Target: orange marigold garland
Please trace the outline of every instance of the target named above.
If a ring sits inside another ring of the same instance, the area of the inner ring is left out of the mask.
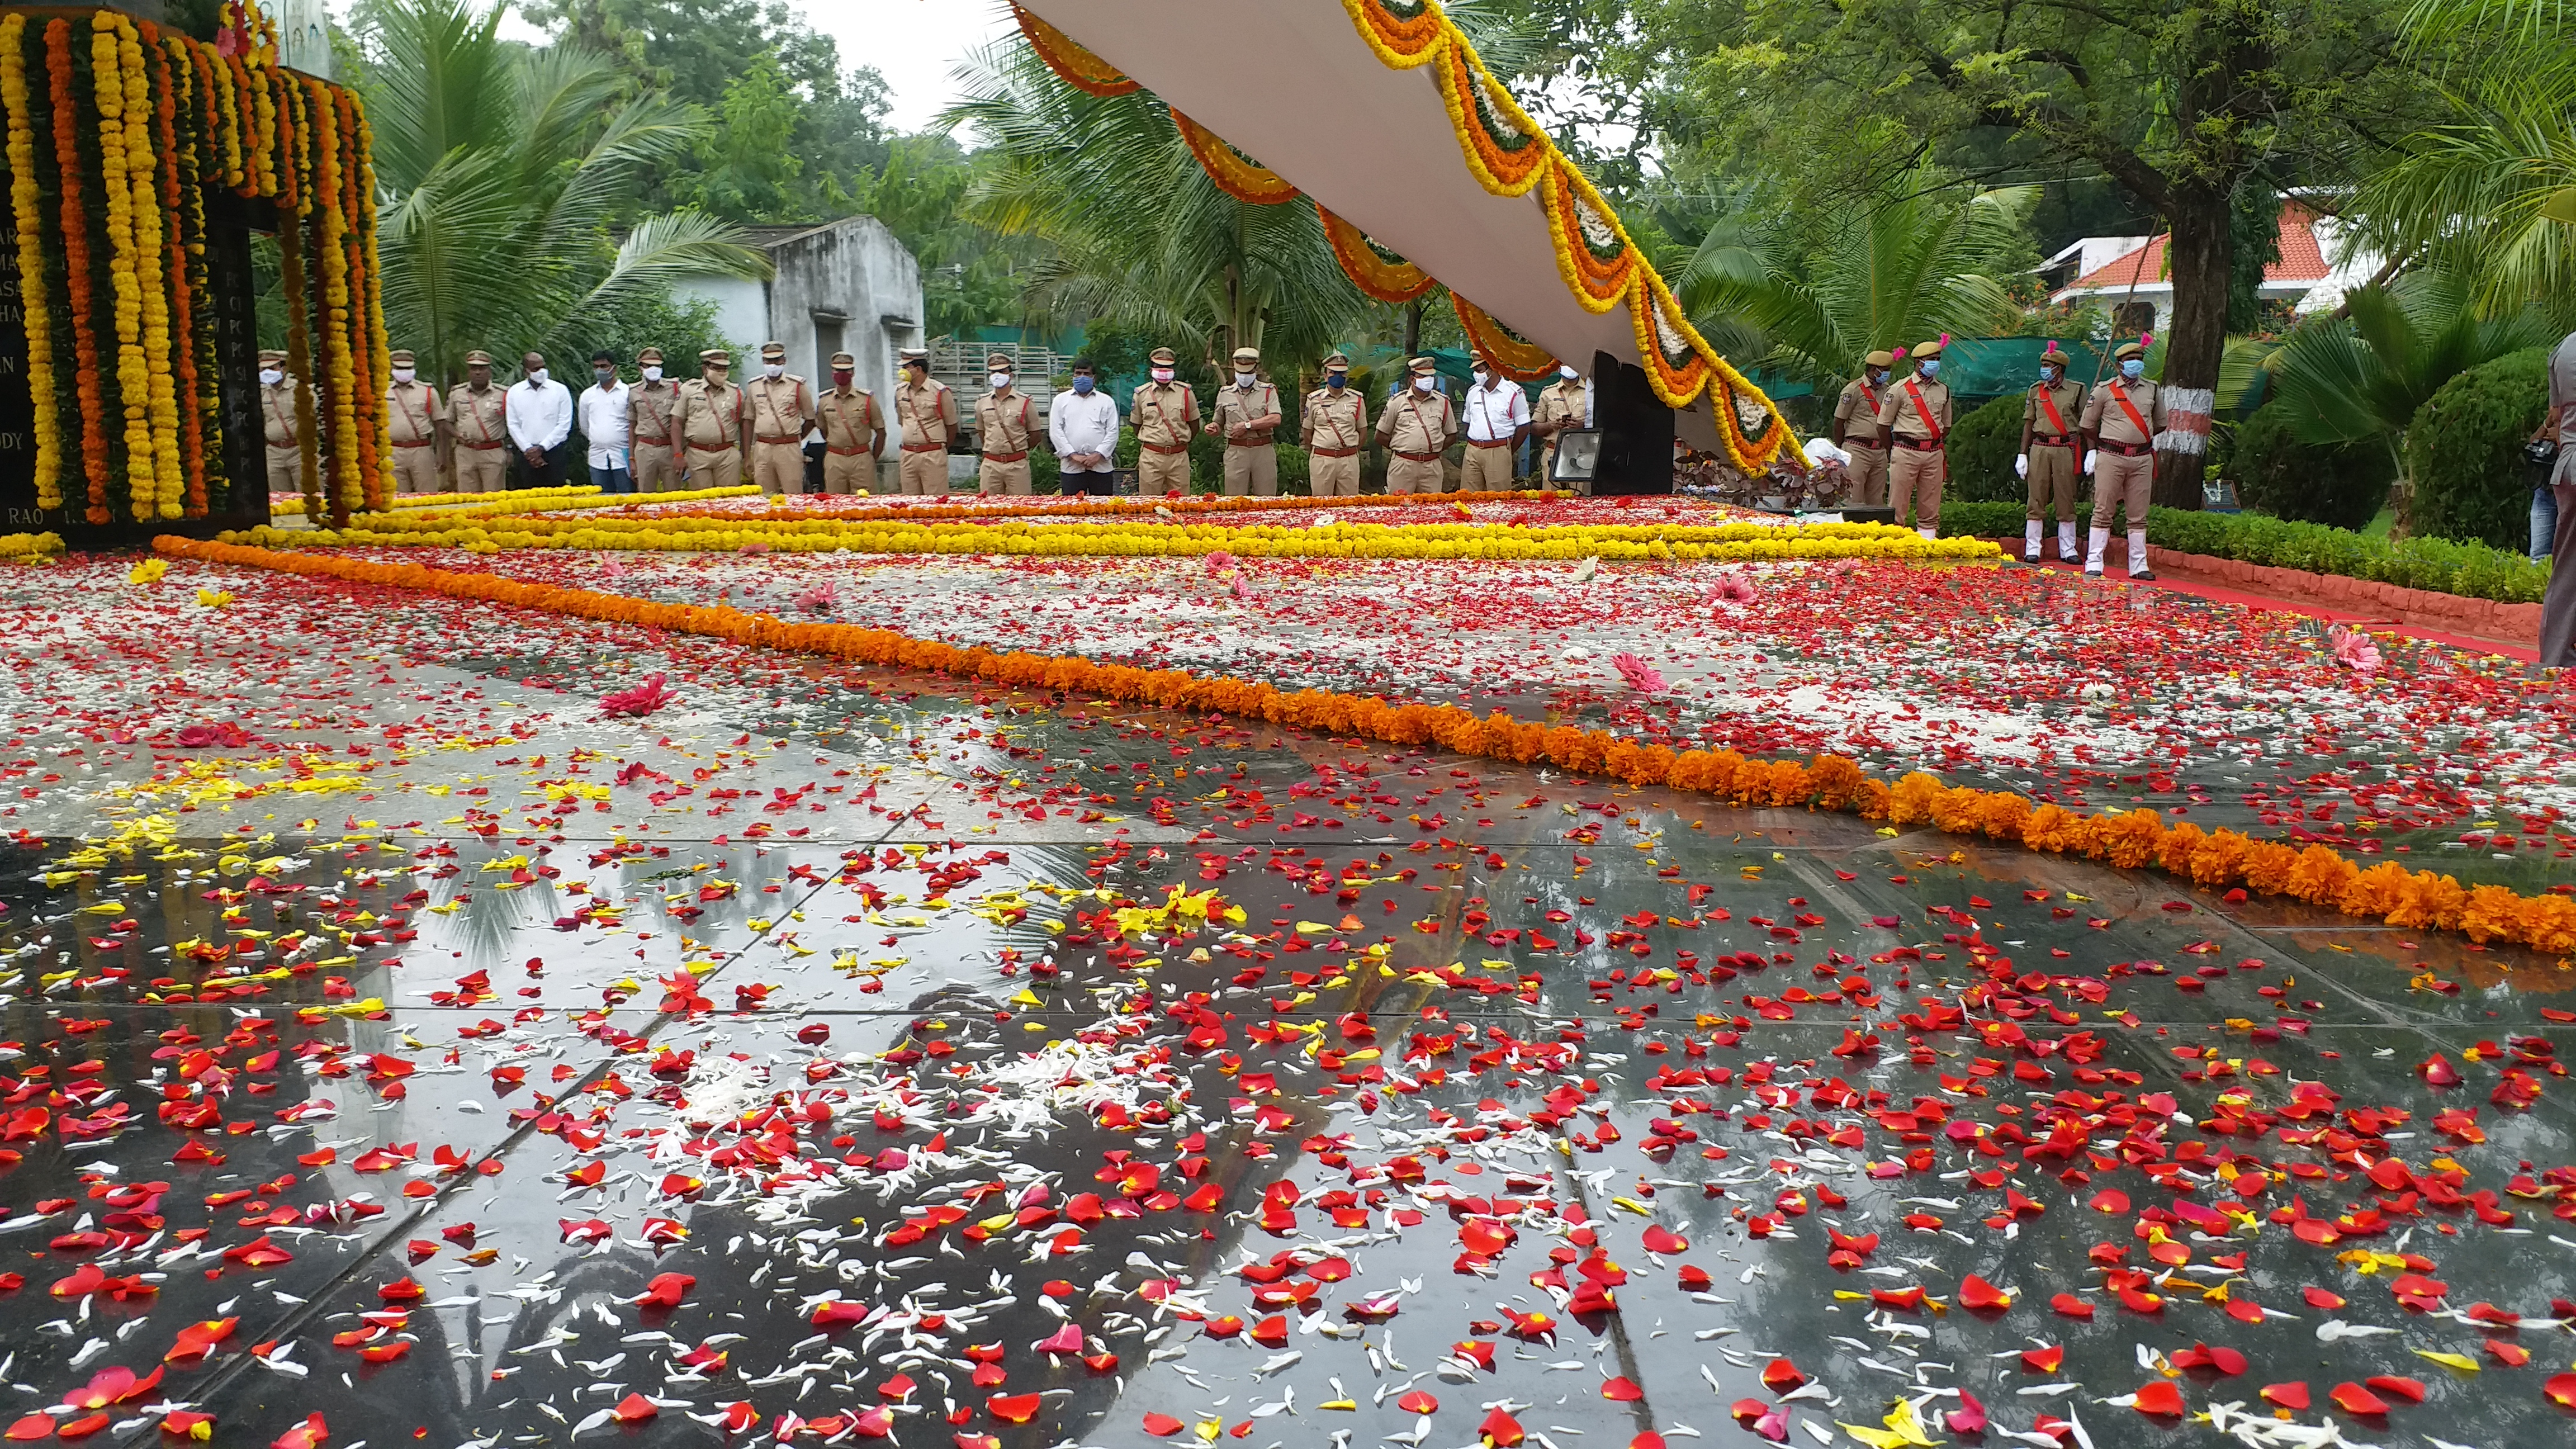
[[[1070,85],[1090,95],[1104,98],[1132,93],[1139,89],[1139,84],[1053,26],[1028,11],[1015,0],[1010,7],[1021,29],[1042,61]]]
[[[1175,107],[1167,109],[1185,143],[1213,181],[1230,196],[1251,204],[1272,205],[1294,200],[1301,194],[1297,188],[1273,172],[1246,157],[1221,138],[1195,122]]]
[[[1328,242],[1342,271],[1363,294],[1389,305],[1404,305],[1421,297],[1438,285],[1434,278],[1408,262],[1389,258],[1380,252],[1363,232],[1317,202],[1316,210]]]
[[[1453,291],[1451,299],[1472,348],[1492,359],[1505,376],[1520,381],[1529,381],[1550,375],[1557,368],[1557,361],[1551,353],[1513,334],[1475,304]]]
[[[69,21],[57,18],[46,26],[47,68],[53,100],[53,130],[59,179],[59,206],[67,298],[74,337],[74,386],[82,423],[82,460],[86,483],[85,520],[96,526],[112,521],[108,500],[110,466],[94,301],[94,280],[89,228],[83,198],[86,172],[79,147],[80,132]]]
[[[350,151],[348,188],[351,214],[356,220],[352,265],[365,324],[362,335],[368,362],[360,374],[366,385],[360,400],[363,407],[362,443],[369,450],[365,466],[372,508],[390,504],[392,443],[384,402],[391,382],[388,344],[381,301],[371,130],[354,96],[344,90],[336,94]]]
[[[331,442],[331,501],[335,525],[344,524],[348,514],[367,507],[365,475],[362,471],[356,413],[356,361],[352,350],[351,313],[337,111],[321,82],[297,78],[305,118],[310,129],[312,162],[307,210],[314,221],[312,242],[318,265],[321,294],[321,401],[328,411],[328,435]]]

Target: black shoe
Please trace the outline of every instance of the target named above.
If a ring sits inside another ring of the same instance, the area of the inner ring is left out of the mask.
[[[2155,581],[2157,576],[2150,570],[2136,571],[2129,574],[2129,578],[2135,581]]]

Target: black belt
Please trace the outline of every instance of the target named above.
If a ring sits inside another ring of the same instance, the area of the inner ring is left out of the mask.
[[[2152,454],[2154,449],[2152,444],[2130,444],[2104,439],[2096,441],[2098,449],[2122,456],[2138,456]]]

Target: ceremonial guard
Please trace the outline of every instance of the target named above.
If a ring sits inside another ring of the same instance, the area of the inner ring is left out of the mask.
[[[2050,340],[2040,360],[2040,380],[2026,392],[2020,450],[2014,467],[2028,484],[2024,562],[2040,563],[2044,525],[2052,506],[2057,525],[2059,559],[2065,562],[2078,561],[2075,517],[2078,457],[2083,442],[2071,420],[2083,413],[2083,387],[2065,376],[2067,356]]]
[[[1150,381],[1135,388],[1128,416],[1139,442],[1139,492],[1149,495],[1188,490],[1190,483],[1188,449],[1191,435],[1199,422],[1198,404],[1189,385],[1175,380],[1177,360],[1172,348],[1156,348],[1150,355]]]
[[[417,379],[413,352],[398,349],[389,353],[391,380],[387,395],[387,409],[396,491],[407,494],[427,494],[441,492],[443,403],[435,387]]]
[[[1889,452],[1879,437],[1878,420],[1894,359],[1891,351],[1877,350],[1866,353],[1861,375],[1845,385],[1838,397],[1832,423],[1832,442],[1849,456],[1846,468],[1850,501],[1858,507],[1879,507],[1888,503]]]
[[[728,488],[740,485],[744,446],[749,436],[749,410],[743,389],[728,382],[729,354],[723,349],[707,349],[700,354],[702,376],[681,385],[674,407],[672,423],[675,459],[683,468],[692,488]]]
[[[492,361],[487,352],[476,350],[465,353],[467,383],[448,395],[450,432],[457,450],[455,455],[458,491],[466,493],[499,492],[505,487],[511,439],[506,418],[506,390],[492,386]]]
[[[980,454],[978,493],[1028,495],[1031,491],[1030,446],[1036,430],[1032,400],[1014,389],[1013,361],[1008,355],[996,352],[987,357],[989,392],[977,398],[975,432]]]
[[[2126,509],[2129,576],[2152,580],[2147,543],[2147,517],[2154,479],[2154,440],[2164,421],[2159,384],[2144,380],[2145,337],[2123,345],[2115,351],[2116,376],[2094,387],[2078,423],[2086,445],[2085,472],[2094,478],[2095,500],[2084,572],[2089,576],[2102,575],[2114,510]]]
[[[1901,523],[1911,504],[1918,534],[1927,541],[1935,537],[1946,475],[1946,438],[1953,421],[1953,404],[1948,389],[1937,381],[1943,343],[1929,340],[1913,348],[1914,373],[1883,394],[1877,421],[1881,448],[1894,447],[1889,457],[1890,500]]]
[[[1527,398],[1520,386],[1504,378],[1490,357],[1479,356],[1472,366],[1472,383],[1461,406],[1466,446],[1462,461],[1460,488],[1465,491],[1509,491],[1515,480],[1517,450],[1532,428]]]
[[[1301,413],[1301,440],[1309,453],[1310,491],[1314,497],[1359,495],[1361,454],[1369,435],[1365,400],[1360,390],[1349,385],[1349,360],[1338,351],[1323,360],[1324,385],[1307,393]]]
[[[802,494],[805,483],[803,439],[814,417],[814,397],[806,379],[786,372],[784,344],[772,340],[762,346],[762,374],[745,389],[751,410],[753,475],[764,495]]]
[[[1559,435],[1566,431],[1590,429],[1593,400],[1591,383],[1574,367],[1560,365],[1558,381],[1540,393],[1532,429],[1533,434],[1545,440],[1536,471],[1540,482],[1545,486],[1552,480]]]
[[[877,461],[882,454],[885,431],[872,395],[855,387],[855,358],[850,352],[836,352],[830,359],[831,386],[816,401],[816,421],[825,443],[824,478],[826,493],[834,495],[875,492],[877,485]]]
[[[901,354],[901,380],[896,387],[895,408],[901,447],[899,478],[902,493],[910,495],[946,496],[950,490],[946,461],[951,441],[959,432],[959,412],[952,390],[929,375],[928,353],[922,349],[905,349]]]
[[[303,384],[288,378],[284,370],[287,358],[283,351],[263,350],[259,355],[260,394],[266,441],[266,476],[271,493],[296,493],[301,491],[302,458],[298,426],[297,395]]]
[[[628,389],[630,464],[634,485],[640,494],[658,493],[678,486],[679,468],[674,456],[677,440],[671,430],[679,385],[666,379],[661,349],[648,347],[638,353],[640,381]]]
[[[1448,397],[1437,390],[1436,362],[1426,355],[1410,361],[1410,385],[1384,407],[1375,430],[1378,441],[1389,449],[1388,486],[1389,493],[1444,492],[1442,454],[1458,434]]]
[[[1284,419],[1276,386],[1259,378],[1259,350],[1242,346],[1233,352],[1233,385],[1218,391],[1206,430],[1209,435],[1224,437],[1223,488],[1227,496],[1277,496],[1277,462],[1274,432]]]

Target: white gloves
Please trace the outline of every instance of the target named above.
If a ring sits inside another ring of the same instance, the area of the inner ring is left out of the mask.
[[[2028,470],[2027,454],[2021,454],[2016,457],[2014,466],[2017,478],[2026,479]]]
[[[2085,455],[2083,465],[2083,474],[2089,478],[2095,474],[2097,457],[2097,452],[2093,450],[2088,450]]]

